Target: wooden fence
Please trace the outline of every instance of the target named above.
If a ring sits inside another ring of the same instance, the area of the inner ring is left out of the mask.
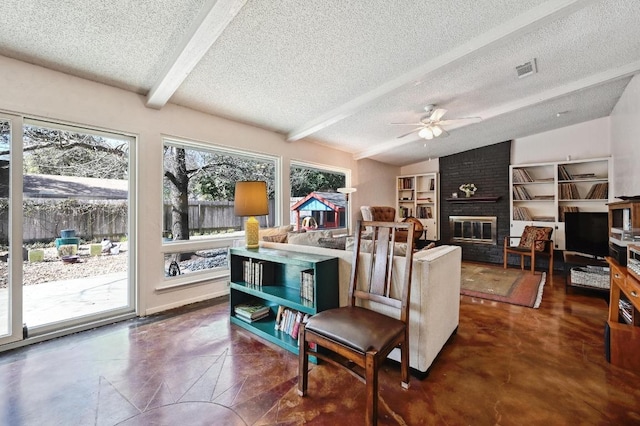
[[[85,201],[69,199],[31,199],[24,202],[23,231],[24,243],[43,242],[51,242],[60,236],[62,230],[73,229],[77,237],[87,241],[99,241],[105,237],[116,240],[128,236],[128,202],[120,200],[104,201]],[[191,201],[189,205],[189,224],[192,235],[242,229],[244,218],[235,216],[233,202],[221,202]],[[6,199],[0,199],[0,244],[8,244],[9,229],[8,220],[8,204]],[[164,236],[171,232],[171,206],[165,205],[163,215]],[[274,222],[274,201],[270,199],[270,215],[258,217],[261,226],[272,226]],[[141,209],[140,213],[142,220],[149,214],[157,214],[151,209]]]

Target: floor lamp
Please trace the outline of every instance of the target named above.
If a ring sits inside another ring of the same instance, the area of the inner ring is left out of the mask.
[[[349,195],[357,191],[357,189],[356,188],[348,187],[342,187],[337,189],[337,191],[345,195],[346,204],[346,208],[349,212],[350,214],[349,203]],[[349,219],[350,218],[345,215],[345,219],[346,231],[347,235],[349,235]]]
[[[268,208],[268,202],[266,182],[262,181],[238,181],[235,186],[234,211],[237,216],[243,216],[247,217],[245,224],[245,231],[246,247],[253,249],[259,247],[259,222],[254,216],[266,215],[269,213]]]

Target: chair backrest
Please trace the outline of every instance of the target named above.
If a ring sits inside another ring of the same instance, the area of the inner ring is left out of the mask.
[[[394,222],[396,219],[396,212],[394,207],[384,206],[371,206],[370,208],[372,216],[371,220],[373,221],[390,222]]]
[[[414,224],[410,222],[404,223],[396,222],[358,221],[355,232],[355,238],[349,294],[349,302],[350,306],[361,305],[363,301],[367,301],[385,305],[400,309],[400,319],[404,322],[408,321],[410,287],[414,244],[412,238],[407,241],[406,251],[404,262],[397,262],[394,258],[394,247],[398,230],[403,230],[410,234],[414,231]],[[372,230],[371,241],[362,239],[364,233],[369,234],[366,229]]]
[[[541,252],[546,250],[548,242],[551,240],[551,236],[553,231],[552,227],[525,226],[522,235],[520,239],[519,247],[524,248],[530,248],[535,242],[535,251]]]

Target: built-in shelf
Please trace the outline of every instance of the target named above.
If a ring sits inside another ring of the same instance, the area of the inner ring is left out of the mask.
[[[455,198],[446,198],[446,201],[453,203],[494,203],[498,201],[501,197],[500,196],[490,197],[479,197],[471,196],[473,197]]]

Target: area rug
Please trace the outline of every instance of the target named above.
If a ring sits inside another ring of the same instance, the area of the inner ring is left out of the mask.
[[[528,270],[524,271],[517,269],[504,269],[498,266],[493,266],[462,263],[461,294],[473,297],[529,307],[538,308],[541,303],[546,276],[545,272],[532,274]]]

